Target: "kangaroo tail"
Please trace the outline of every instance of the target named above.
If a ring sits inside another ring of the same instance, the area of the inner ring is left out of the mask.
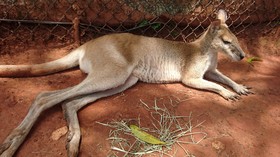
[[[72,68],[79,65],[79,55],[82,50],[78,48],[73,51],[67,55],[59,59],[52,61],[40,64],[28,65],[0,65],[0,77],[24,77],[39,76],[46,75],[54,73]]]

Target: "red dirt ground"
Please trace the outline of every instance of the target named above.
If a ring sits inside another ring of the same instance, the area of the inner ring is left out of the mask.
[[[187,145],[187,149],[197,157],[213,156],[230,157],[277,157],[280,153],[280,78],[280,52],[279,48],[280,44],[280,27],[264,35],[256,35],[254,30],[240,37],[242,46],[249,56],[257,56],[261,57],[263,61],[254,63],[253,67],[244,61],[238,62],[232,62],[222,56],[219,62],[219,69],[225,74],[237,82],[251,87],[255,94],[247,96],[242,96],[242,99],[236,102],[230,102],[213,93],[189,88],[179,83],[173,84],[153,84],[139,83],[123,93],[99,100],[84,108],[79,112],[79,116],[82,132],[82,139],[80,151],[80,157],[100,157],[109,156],[111,152],[109,141],[107,140],[110,129],[95,123],[97,121],[106,123],[115,120],[141,117],[143,109],[140,103],[140,99],[151,104],[154,99],[168,96],[172,96],[183,99],[188,97],[188,100],[180,103],[174,108],[175,113],[179,115],[188,115],[192,111],[193,120],[198,122],[205,120],[201,129],[208,134],[207,138],[198,145]],[[0,141],[2,142],[7,136],[22,120],[25,116],[31,103],[38,93],[45,91],[65,88],[79,83],[86,76],[77,69],[47,76],[30,78],[0,78],[0,89],[1,93],[0,98]],[[57,141],[50,139],[52,132],[66,125],[60,105],[58,105],[43,113],[25,141],[16,153],[15,157],[53,157],[66,156],[65,143],[65,135]],[[0,55],[0,64],[31,64],[49,61],[65,55],[73,47],[69,44],[49,45],[34,44],[23,51],[18,52],[18,46],[10,46],[10,53]],[[220,143],[220,147],[216,150],[213,145],[215,143]],[[145,123],[144,115],[140,122]]]

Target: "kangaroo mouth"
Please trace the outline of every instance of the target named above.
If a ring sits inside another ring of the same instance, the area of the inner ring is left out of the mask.
[[[240,55],[234,53],[231,55],[230,56],[233,61],[240,61],[245,57],[242,55]]]
[[[245,53],[244,53],[241,51],[231,51],[231,53],[228,53],[233,60],[236,61],[240,61],[245,57]]]

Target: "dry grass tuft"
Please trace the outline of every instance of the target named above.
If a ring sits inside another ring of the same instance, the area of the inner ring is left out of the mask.
[[[184,150],[185,156],[191,157],[195,156],[190,152],[189,152],[186,145],[191,144],[199,144],[202,140],[206,138],[207,134],[202,131],[195,131],[193,130],[201,126],[204,121],[194,125],[192,121],[192,112],[187,116],[179,116],[171,114],[165,105],[169,105],[174,106],[172,98],[168,98],[170,99],[169,104],[159,104],[159,99],[155,99],[154,103],[151,107],[140,99],[141,104],[145,107],[150,114],[151,120],[150,118],[152,128],[141,127],[141,118],[135,119],[127,119],[119,121],[115,121],[107,123],[108,124],[96,122],[100,124],[112,128],[111,132],[110,130],[108,141],[109,139],[111,142],[111,149],[113,150],[109,156],[118,156],[118,154],[123,154],[120,156],[138,156],[140,157],[147,154],[161,156],[169,156],[171,157],[176,156],[177,151],[180,149]],[[136,125],[144,131],[148,133],[153,135],[162,141],[166,143],[165,145],[156,145],[147,143],[136,137],[131,133],[131,129],[129,127],[130,123]],[[175,149],[172,151],[170,150]]]

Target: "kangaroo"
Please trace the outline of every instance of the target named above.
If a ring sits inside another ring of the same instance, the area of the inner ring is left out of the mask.
[[[79,65],[80,69],[88,75],[81,83],[75,86],[60,90],[40,93],[35,99],[26,116],[19,126],[15,128],[0,146],[0,157],[11,157],[22,143],[41,113],[47,109],[59,103],[63,102],[62,107],[68,127],[68,131],[66,147],[68,156],[73,157],[78,156],[81,135],[77,112],[82,107],[101,98],[122,92],[140,81],[151,83],[158,83],[181,82],[189,87],[215,92],[228,100],[235,100],[239,99],[239,95],[246,95],[251,93],[248,87],[236,83],[217,70],[217,52],[221,51],[235,61],[239,61],[243,59],[245,54],[241,48],[235,35],[231,32],[226,24],[227,16],[225,10],[219,10],[217,14],[217,19],[211,23],[207,30],[203,33],[201,37],[190,43],[166,40],[157,38],[140,36],[126,33],[106,35],[88,42],[73,51],[61,59],[41,64],[31,65],[0,65],[0,77],[38,76],[50,74],[68,69]],[[209,79],[230,86],[236,93],[228,90],[222,86],[216,83],[208,81]]]

